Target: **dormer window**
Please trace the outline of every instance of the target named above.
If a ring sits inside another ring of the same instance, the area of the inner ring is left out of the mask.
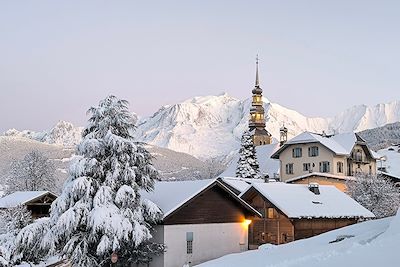
[[[361,150],[357,150],[355,154],[355,160],[358,161],[362,161],[362,154]]]

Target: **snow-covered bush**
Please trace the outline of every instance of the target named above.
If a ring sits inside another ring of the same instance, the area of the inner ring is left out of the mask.
[[[35,150],[30,152],[21,160],[14,160],[11,165],[10,171],[6,182],[8,194],[17,191],[31,191],[46,190],[53,191],[55,188],[55,167],[53,163],[41,152]]]
[[[139,143],[134,141],[131,134],[134,130],[134,119],[127,109],[127,101],[121,100],[111,95],[100,102],[99,107],[93,107],[87,112],[91,115],[88,125],[83,131],[81,143],[77,147],[77,158],[69,168],[69,178],[65,183],[61,194],[52,204],[49,221],[50,229],[46,229],[47,222],[40,221],[23,229],[17,239],[17,250],[26,261],[26,252],[36,246],[40,246],[42,251],[58,252],[71,261],[73,266],[108,266],[110,262],[110,255],[114,252],[118,254],[119,262],[125,266],[135,263],[148,263],[154,255],[163,252],[164,245],[150,242],[152,225],[156,224],[163,217],[160,209],[151,201],[141,198],[141,190],[149,191],[153,189],[157,173],[151,162],[151,154]]]
[[[348,180],[347,185],[348,194],[359,203],[366,208],[372,212],[377,218],[381,218],[395,215],[397,210],[400,205],[400,193],[399,189],[395,187],[393,183],[383,177],[384,176],[378,175],[358,174],[354,180]]]
[[[32,222],[32,218],[30,213],[25,206],[19,206],[11,208],[0,211],[0,266],[6,266],[10,263],[14,248],[14,244],[16,237],[20,230]]]
[[[236,170],[236,177],[245,178],[261,178],[259,168],[259,164],[257,159],[256,152],[251,133],[249,131],[245,131],[242,136],[241,141],[241,147],[239,151],[239,157],[238,164]]]

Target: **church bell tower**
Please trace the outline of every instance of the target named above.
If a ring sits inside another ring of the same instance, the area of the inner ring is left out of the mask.
[[[258,68],[259,60],[257,55],[256,62],[256,75],[255,86],[252,92],[253,96],[252,97],[252,105],[250,109],[249,129],[253,136],[253,142],[255,146],[263,145],[267,144],[271,144],[272,138],[271,134],[265,129],[266,124],[263,105],[262,94],[263,91],[260,86],[259,79],[259,75]]]

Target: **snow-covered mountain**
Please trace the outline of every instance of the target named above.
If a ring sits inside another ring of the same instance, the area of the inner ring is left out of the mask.
[[[135,134],[138,139],[149,144],[189,154],[202,159],[216,157],[224,157],[239,147],[241,133],[247,128],[251,99],[239,100],[226,94],[215,96],[194,97],[181,103],[162,107],[150,117],[143,118],[138,121],[138,128]],[[275,138],[279,138],[279,129],[284,122],[289,131],[289,138],[304,131],[336,133],[358,131],[373,128],[400,121],[400,100],[385,104],[380,104],[370,107],[363,105],[352,107],[331,118],[313,117],[306,117],[298,112],[284,107],[276,103],[272,103],[264,97],[264,104],[267,120],[267,128]],[[19,132],[15,130],[8,130],[5,135],[18,135],[49,143],[61,144],[69,146],[78,143],[82,127],[74,127],[69,123],[60,121],[52,130],[40,133],[25,131]]]
[[[148,143],[193,155],[202,158],[223,156],[238,148],[241,134],[247,127],[251,98],[243,101],[233,98],[226,94],[217,96],[195,97],[182,103],[163,107],[152,116],[139,121],[137,136],[140,140]],[[267,120],[267,128],[275,138],[279,138],[279,129],[284,122],[289,131],[289,138],[305,131],[335,133],[359,131],[384,125],[388,123],[400,121],[400,101],[368,107],[363,105],[353,107],[332,118],[308,117],[275,103],[271,103],[268,99],[264,98],[264,104]]]
[[[6,136],[23,137],[46,143],[53,144],[61,145],[68,148],[74,147],[80,140],[83,127],[75,127],[72,123],[60,120],[54,127],[48,131],[38,132],[27,130],[19,131],[15,129],[10,129],[3,134]]]

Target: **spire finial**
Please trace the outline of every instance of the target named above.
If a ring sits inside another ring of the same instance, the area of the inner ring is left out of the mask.
[[[259,75],[258,70],[259,58],[257,53],[256,60],[256,77],[255,86],[258,87],[259,87]]]

